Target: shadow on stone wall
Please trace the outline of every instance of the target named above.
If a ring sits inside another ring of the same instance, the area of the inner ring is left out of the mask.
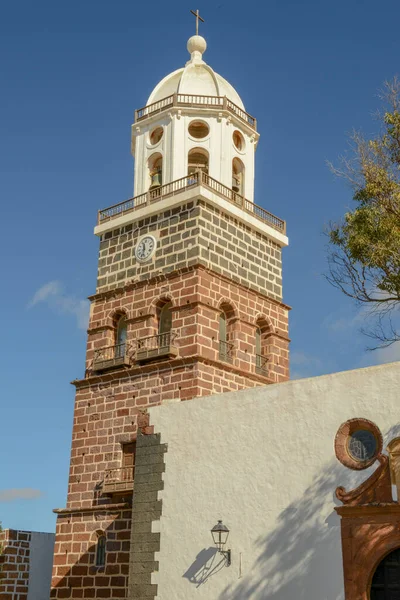
[[[61,578],[52,588],[50,598],[52,599],[103,598],[118,600],[127,598],[129,563],[129,540],[121,540],[114,525],[119,521],[114,521],[105,531],[107,540],[106,547],[106,563],[104,567],[95,566],[96,556],[96,543],[91,543],[86,551],[74,565],[70,566],[57,565],[60,574],[64,572]]]
[[[290,504],[278,517],[276,528],[269,534],[256,540],[260,556],[247,570],[241,583],[228,586],[220,596],[219,600],[306,600],[314,599],[323,600],[344,600],[340,521],[340,517],[334,512],[334,506],[342,505],[335,497],[335,488],[340,485],[348,489],[352,489],[371,474],[376,468],[377,463],[369,469],[359,472],[350,471],[342,466],[336,459],[332,459],[321,474],[312,483],[301,498]],[[400,434],[400,425],[395,425],[384,436],[384,453],[388,442]],[[326,503],[331,502],[332,509],[327,518],[321,518],[322,511],[326,514]]]

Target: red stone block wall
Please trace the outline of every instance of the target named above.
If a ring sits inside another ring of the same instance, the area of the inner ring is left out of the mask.
[[[125,508],[115,508],[109,507],[107,511],[103,510],[98,510],[59,514],[57,522],[56,539],[54,558],[51,598],[61,599],[74,598],[111,598],[116,600],[126,598],[128,581],[130,534],[131,528],[131,507],[127,504]],[[96,549],[97,539],[100,534],[105,534],[107,540],[106,549],[106,565],[101,567],[96,566]]]
[[[172,301],[173,318],[172,329],[177,335],[175,343],[179,348],[179,358],[184,359],[198,355],[205,360],[218,361],[219,341],[219,316],[222,307],[229,305],[233,310],[231,339],[235,345],[233,367],[244,374],[255,374],[255,338],[256,322],[263,321],[267,329],[268,378],[272,383],[289,379],[288,320],[289,307],[249,288],[234,282],[201,266],[196,266],[164,276],[137,283],[93,296],[87,348],[87,373],[93,374],[93,358],[96,349],[115,344],[115,316],[124,312],[129,322],[128,343],[133,343],[133,353],[136,339],[157,334],[157,302],[164,300]],[[269,383],[263,378],[262,383]]]
[[[28,591],[30,546],[31,534],[27,532],[8,529],[0,532],[0,600],[27,600]]]
[[[288,350],[288,307],[200,265],[93,296],[87,348],[86,378],[75,382],[77,389],[75,406],[67,505],[58,515],[51,598],[125,598],[129,563],[130,511],[132,491],[124,495],[104,496],[103,483],[106,470],[122,467],[122,444],[135,440],[139,429],[145,425],[147,407],[171,400],[188,400],[195,397],[236,390],[286,380],[289,375]],[[125,314],[128,322],[128,342],[135,350],[137,339],[157,333],[157,302],[168,299],[172,302],[172,330],[176,335],[177,357],[138,364],[133,351],[131,366],[98,373],[92,368],[95,349],[115,344],[116,315]],[[230,340],[234,345],[231,363],[221,361],[219,355],[219,316],[221,308],[230,305]],[[261,376],[255,369],[255,337],[256,323],[261,320],[268,325],[265,341],[269,358],[267,374]],[[105,569],[95,568],[96,534],[104,530],[107,540]]]

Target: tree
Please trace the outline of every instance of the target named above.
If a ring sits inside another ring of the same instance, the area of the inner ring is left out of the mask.
[[[330,166],[335,174],[346,179],[351,185],[356,207],[345,214],[342,222],[330,224],[328,231],[329,240],[328,251],[329,272],[326,277],[329,282],[361,306],[368,307],[366,314],[371,326],[364,333],[375,340],[375,347],[385,347],[400,339],[400,333],[395,324],[395,317],[400,303],[400,82],[397,78],[386,83],[380,96],[384,110],[376,114],[381,130],[375,138],[368,139],[359,132],[352,132],[349,155],[341,158],[341,168]]]

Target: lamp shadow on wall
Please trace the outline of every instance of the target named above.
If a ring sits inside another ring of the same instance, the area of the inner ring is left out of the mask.
[[[257,539],[258,558],[246,568],[241,582],[228,585],[217,600],[284,600],[288,599],[305,600],[317,599],[336,600],[344,600],[344,588],[342,560],[340,518],[333,509],[341,504],[335,497],[335,488],[341,485],[350,491],[367,478],[377,467],[377,463],[365,471],[355,472],[345,468],[333,458],[320,472],[302,496],[285,508],[278,517],[276,528],[269,534]],[[384,450],[388,442],[399,434],[400,426],[394,426],[385,435]],[[327,515],[326,506],[331,506],[331,512]],[[264,500],[267,507],[268,498]]]
[[[197,555],[195,560],[184,574],[183,577],[187,578],[192,583],[199,587],[207,581],[210,577],[214,575],[225,566],[226,559],[220,555],[215,547],[203,548],[200,553]],[[221,556],[221,560],[217,559]]]

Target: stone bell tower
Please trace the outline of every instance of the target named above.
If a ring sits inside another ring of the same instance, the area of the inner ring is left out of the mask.
[[[284,221],[254,203],[254,157],[259,137],[255,118],[248,114],[236,90],[203,60],[207,42],[198,34],[188,40],[189,59],[185,66],[165,77],[153,90],[144,108],[137,110],[132,128],[132,152],[135,158],[134,198],[99,211],[95,233],[100,239],[99,266],[96,292],[92,295],[85,376],[77,382],[67,506],[55,511],[58,515],[51,598],[127,598],[132,500],[134,493],[136,435],[151,432],[145,408],[167,401],[185,401],[196,397],[284,381],[289,378],[288,335],[288,306],[282,303],[281,249],[288,244]]]

